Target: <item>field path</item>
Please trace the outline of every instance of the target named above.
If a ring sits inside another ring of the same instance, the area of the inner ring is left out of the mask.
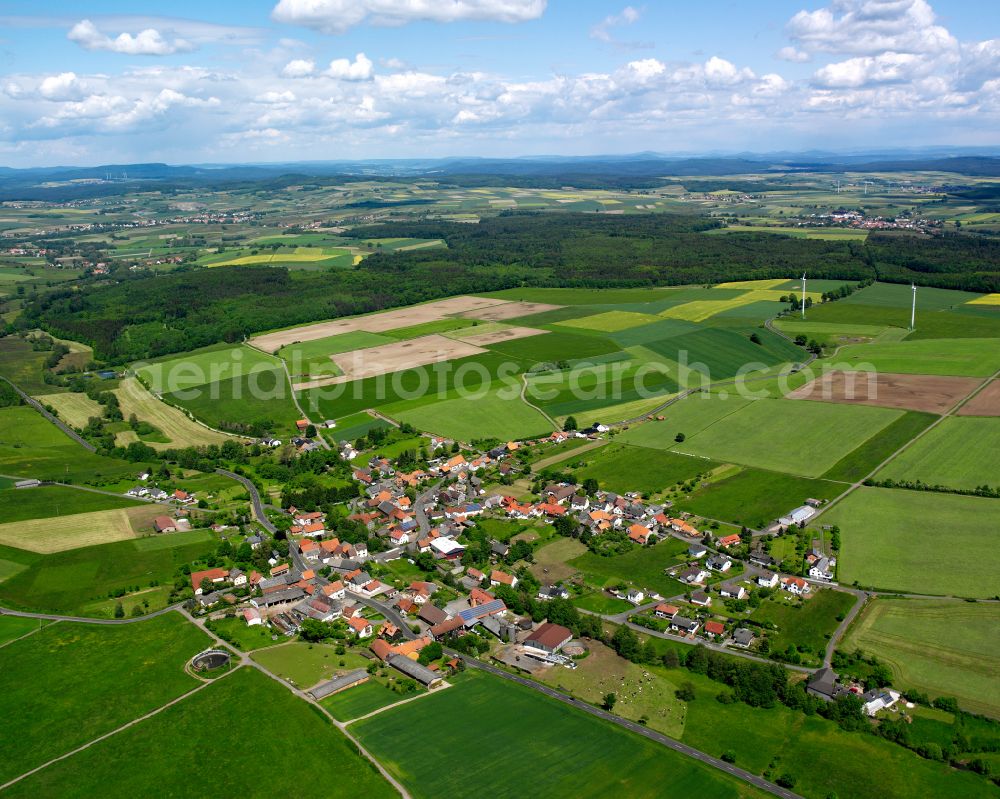
[[[567,450],[540,460],[532,464],[533,471],[537,471],[571,458],[576,455],[585,453],[606,445],[610,443],[609,439],[596,439],[580,447]]]
[[[359,717],[342,722],[343,726],[367,719],[384,712],[421,699],[453,686],[449,683],[445,682],[440,686],[417,695],[377,709]]]
[[[311,420],[301,406],[293,384],[287,362],[283,359],[280,359],[282,364],[293,402],[301,417],[311,424],[313,424]],[[331,448],[324,435],[319,434],[317,437],[323,448],[329,450]]]
[[[530,402],[527,398],[526,394],[528,387],[527,376],[523,373],[520,375],[521,385],[520,400],[530,407],[536,410],[552,425],[552,430],[557,431],[561,429],[554,419],[542,408]]]
[[[85,440],[61,420],[50,413],[36,400],[21,389],[6,377],[0,376],[0,380],[2,380],[9,384],[13,389],[25,402],[36,410],[68,436],[81,446],[90,452],[96,452],[95,446]]]

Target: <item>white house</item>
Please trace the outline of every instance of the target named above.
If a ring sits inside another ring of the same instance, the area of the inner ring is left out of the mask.
[[[626,599],[630,602],[636,605],[640,605],[645,597],[645,595],[643,591],[636,589],[630,589],[626,594]]]
[[[809,571],[809,575],[814,579],[828,581],[833,580],[833,574],[830,559],[824,556],[814,562]]]
[[[758,574],[756,581],[759,586],[773,589],[778,586],[779,578],[777,574],[773,572],[764,570],[759,576]]]
[[[810,590],[810,586],[808,582],[801,578],[797,577],[786,577],[781,580],[781,585],[782,589],[794,595],[800,596],[807,594]]]

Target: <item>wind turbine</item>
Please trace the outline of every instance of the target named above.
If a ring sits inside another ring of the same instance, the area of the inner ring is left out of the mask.
[[[802,283],[802,294],[801,309],[801,313],[803,320],[805,317],[806,291],[806,273],[804,273],[801,279]]]
[[[912,297],[911,316],[910,329],[911,331],[915,329],[915,316],[916,298],[916,294],[917,290],[915,284],[911,283]]]

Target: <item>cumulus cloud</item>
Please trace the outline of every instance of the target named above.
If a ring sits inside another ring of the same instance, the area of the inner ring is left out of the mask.
[[[956,48],[958,42],[947,29],[936,23],[936,15],[926,0],[837,0],[833,6],[810,11],[803,10],[794,15],[787,25],[787,31],[790,37],[808,51],[865,55],[876,55],[887,51],[911,53],[935,53]]]
[[[401,25],[417,21],[452,22],[467,20],[517,23],[539,18],[545,11],[547,0],[280,0],[272,11],[272,18],[277,22],[304,26],[329,34],[339,34],[366,21],[377,25]]]
[[[42,79],[38,86],[38,92],[44,99],[58,101],[69,100],[78,98],[83,94],[84,90],[82,83],[74,72],[65,72],[57,75],[49,76]]]
[[[626,6],[619,14],[613,15],[609,15],[591,29],[590,36],[601,41],[609,42],[613,41],[611,29],[617,27],[630,25],[637,21],[641,17],[641,12],[632,6]]]
[[[373,62],[362,53],[357,53],[353,62],[346,58],[335,59],[331,61],[325,74],[333,78],[350,81],[363,81],[370,80],[373,75]]]
[[[168,55],[180,52],[186,52],[195,49],[193,44],[181,38],[177,38],[168,41],[159,31],[153,28],[146,28],[134,35],[124,31],[113,39],[99,30],[90,20],[85,19],[75,24],[66,37],[88,50],[101,50],[130,55]]]
[[[748,68],[739,69],[729,61],[713,55],[704,65],[705,76],[709,83],[729,86],[755,77],[753,71]]]
[[[876,56],[857,57],[840,62],[830,64],[818,70],[814,76],[814,81],[817,85],[827,88],[857,88],[874,84],[899,83],[911,78],[924,62],[916,55],[889,52]]]
[[[808,62],[812,59],[809,54],[803,51],[799,50],[793,46],[786,46],[777,51],[776,56],[778,59],[794,63]]]
[[[315,64],[312,60],[304,59],[294,59],[286,64],[281,73],[285,78],[299,78],[311,75],[315,70]]]

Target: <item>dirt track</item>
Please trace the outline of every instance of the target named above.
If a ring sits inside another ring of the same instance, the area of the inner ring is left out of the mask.
[[[789,399],[806,399],[851,404],[859,404],[944,414],[978,385],[980,381],[976,378],[940,376],[836,371],[827,373],[786,395]]]

